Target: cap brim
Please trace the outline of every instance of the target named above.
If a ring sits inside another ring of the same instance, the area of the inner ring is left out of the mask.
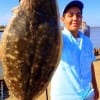
[[[72,1],[66,5],[66,6],[63,13],[64,13],[69,9],[73,7],[78,7],[81,11],[81,13],[84,6],[82,2],[77,0],[73,0],[75,1]]]

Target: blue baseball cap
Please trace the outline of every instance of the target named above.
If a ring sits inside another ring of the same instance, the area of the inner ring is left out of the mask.
[[[63,12],[63,17],[64,15],[70,8],[74,7],[78,7],[80,10],[82,14],[82,11],[84,7],[83,3],[81,1],[75,0],[70,2],[66,5],[66,6]]]

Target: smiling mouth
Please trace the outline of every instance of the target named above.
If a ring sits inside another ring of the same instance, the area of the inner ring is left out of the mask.
[[[74,25],[77,26],[75,25],[79,26],[79,23],[72,23],[72,25]]]

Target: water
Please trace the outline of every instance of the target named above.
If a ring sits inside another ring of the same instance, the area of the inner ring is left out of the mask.
[[[0,32],[0,40],[1,38],[2,32]]]
[[[100,27],[91,27],[90,30],[90,38],[93,44],[94,48],[100,48]],[[0,37],[1,39],[1,34],[2,34],[0,31]]]
[[[93,44],[94,48],[100,48],[100,27],[92,27],[90,30],[90,38]]]

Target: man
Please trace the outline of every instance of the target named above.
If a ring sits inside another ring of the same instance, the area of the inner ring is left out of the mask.
[[[64,25],[64,29],[62,32],[62,45],[63,43],[62,50],[62,54],[60,62],[58,67],[51,81],[51,100],[97,100],[98,96],[98,91],[95,76],[93,65],[93,60],[94,62],[95,58],[93,51],[93,47],[91,42],[90,39],[80,32],[78,31],[80,27],[82,21],[82,17],[83,3],[80,1],[74,0],[67,4],[63,12],[63,15],[61,19]]]
[[[82,22],[80,31],[84,33],[86,36],[90,37],[90,29],[89,25],[87,25],[85,21],[83,22]]]

